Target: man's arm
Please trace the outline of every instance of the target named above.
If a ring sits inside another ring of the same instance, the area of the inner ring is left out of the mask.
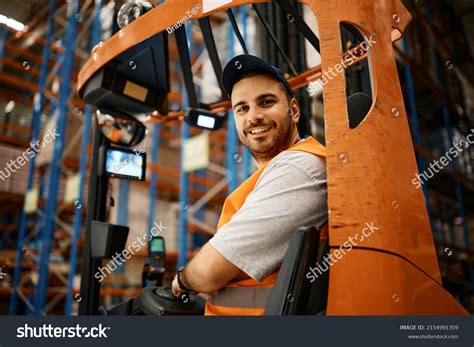
[[[180,278],[183,284],[190,289],[196,292],[203,293],[211,293],[221,288],[231,280],[241,274],[241,270],[230,262],[219,253],[215,249],[210,243],[206,243],[185,268],[182,272]],[[172,285],[173,292],[175,296],[179,296],[183,294],[179,287],[176,276]]]
[[[286,252],[292,234],[299,226],[308,225],[320,226],[327,218],[327,203],[325,163],[311,154],[303,153],[288,153],[277,162],[270,164],[262,175],[254,190],[247,197],[242,207],[197,254],[181,273],[180,279],[184,286],[196,292],[211,293],[223,287],[231,280],[237,277],[250,277],[257,281],[261,281],[278,267]],[[175,277],[173,284],[173,291],[176,296],[182,295]]]

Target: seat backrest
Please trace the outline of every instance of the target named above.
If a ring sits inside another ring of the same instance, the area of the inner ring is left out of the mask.
[[[275,284],[270,294],[265,311],[265,315],[301,315],[308,314],[308,305],[312,289],[312,285],[306,276],[310,266],[314,266],[317,260],[319,243],[319,230],[315,227],[301,227],[295,231],[290,240],[289,246],[283,261]]]
[[[317,276],[315,280],[311,283],[311,287],[308,302],[306,314],[309,315],[325,314],[327,304],[328,294],[329,278],[330,268],[328,264],[327,270]],[[317,258],[320,264],[322,258],[329,254],[329,243],[326,241],[321,241],[319,247],[320,251]]]

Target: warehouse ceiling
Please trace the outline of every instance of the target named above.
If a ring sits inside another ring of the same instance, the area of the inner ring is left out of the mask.
[[[48,10],[50,0],[30,0],[22,1],[0,0],[0,14],[10,17],[26,25],[42,14]]]
[[[47,11],[51,0],[28,0],[22,1],[0,0],[0,14],[2,14],[12,18],[26,25],[30,23]],[[459,14],[461,15],[468,40],[471,46],[471,50],[474,49],[473,45],[474,43],[474,0],[454,0],[459,10]],[[126,2],[125,0],[119,0],[115,3],[120,4]],[[58,3],[63,3],[64,1],[59,0]],[[81,7],[85,1],[81,1]],[[409,2],[413,0],[408,0],[405,2]],[[152,3],[156,3],[156,1],[151,1]]]

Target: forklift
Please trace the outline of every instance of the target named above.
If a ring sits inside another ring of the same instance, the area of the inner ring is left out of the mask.
[[[197,315],[203,313],[202,298],[189,294],[179,299],[163,286],[164,238],[149,239],[151,261],[143,270],[143,283],[153,279],[155,286],[144,287],[140,296],[111,307],[99,307],[100,282],[93,276],[104,260],[124,249],[129,227],[108,224],[105,220],[108,180],[113,178],[143,180],[146,158],[131,163],[125,172],[114,170],[114,156],[123,157],[145,137],[145,125],[139,120],[144,114],[152,115],[150,122],[163,123],[181,118],[196,127],[213,131],[222,127],[226,120],[218,111],[232,107],[224,92],[220,101],[210,104],[199,102],[194,85],[185,26],[180,24],[187,9],[196,9],[188,20],[197,20],[216,77],[219,81],[222,70],[209,16],[222,11],[226,15],[243,50],[247,50],[234,16],[233,8],[251,5],[270,38],[269,42],[294,74],[287,80],[293,89],[311,92],[315,82],[324,78],[326,70],[342,65],[344,72],[325,79],[323,90],[328,186],[328,240],[320,240],[320,231],[310,226],[295,230],[265,310],[266,315],[466,315],[466,311],[443,287],[423,191],[412,186],[412,177],[418,170],[394,57],[393,43],[400,39],[412,18],[401,0],[364,0],[348,2],[317,0],[298,1],[280,0],[271,2],[239,0],[219,2],[201,0],[199,8],[193,0],[168,0],[155,6],[144,2],[128,3],[118,13],[121,30],[106,41],[98,44],[79,73],[78,94],[86,102],[97,108],[93,142],[93,152],[80,295],[79,314],[134,315]],[[300,35],[321,54],[322,65],[296,72],[262,14],[262,6],[270,4],[280,8]],[[355,246],[342,260],[311,283],[304,275],[325,256],[332,255],[369,220],[376,220],[380,230],[360,246]],[[189,100],[189,107],[176,111],[169,108],[169,35],[175,36],[183,80]],[[298,6],[304,3],[318,17],[319,38],[305,21]],[[364,73],[358,90],[347,91],[345,80],[356,75],[350,72]],[[354,44],[349,47],[341,43],[342,35],[351,35]],[[368,50],[363,47],[366,37],[375,38],[375,44]],[[138,67],[132,71],[128,68],[132,60]]]

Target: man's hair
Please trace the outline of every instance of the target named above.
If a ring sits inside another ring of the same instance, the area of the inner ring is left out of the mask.
[[[272,75],[271,74],[264,71],[256,70],[252,70],[243,74],[240,78],[235,81],[234,85],[241,80],[247,78],[262,75],[268,76],[277,82],[280,88],[285,94],[287,98],[288,103],[290,103],[291,99],[294,98],[294,95],[291,95],[283,83],[277,79]]]

